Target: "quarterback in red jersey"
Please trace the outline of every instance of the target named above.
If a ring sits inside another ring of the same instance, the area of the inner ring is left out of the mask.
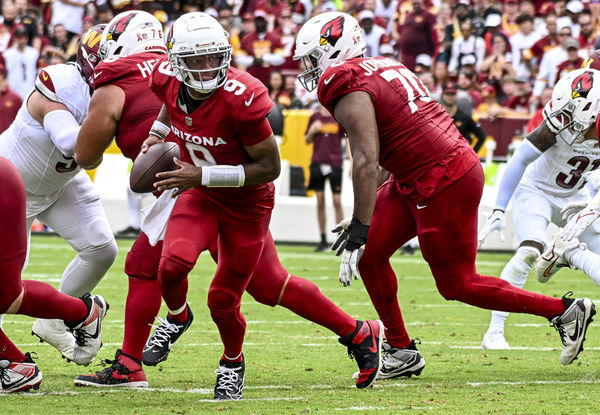
[[[433,102],[420,80],[402,64],[390,58],[361,58],[366,47],[357,20],[344,13],[332,12],[314,16],[299,31],[296,44],[296,58],[302,60],[306,71],[299,75],[300,81],[309,92],[318,87],[318,98],[347,132],[353,159],[354,210],[351,223],[336,242],[342,257],[339,278],[345,287],[360,276],[386,328],[387,346],[382,373],[386,374],[385,363],[394,361],[411,342],[405,328],[397,298],[397,280],[389,261],[392,254],[414,236],[418,236],[423,256],[429,265],[439,291],[445,299],[460,301],[483,308],[534,314],[548,318],[559,331],[563,345],[561,363],[570,364],[582,349],[585,333],[595,311],[590,299],[553,298],[517,289],[501,279],[477,274],[475,266],[478,209],[484,182],[483,172],[477,157],[439,104]],[[377,190],[378,165],[393,175]]]
[[[136,50],[130,46],[137,44],[137,32],[145,28],[151,30],[157,27],[154,18],[142,12],[128,12],[114,18],[109,27],[132,13],[144,18],[141,23],[125,27],[119,35],[120,43],[110,50],[123,50],[121,54],[104,56],[107,60],[100,65],[95,73],[96,91],[92,99],[90,113],[83,126],[85,132],[78,137],[75,155],[77,162],[88,168],[100,164],[103,153],[114,137],[125,156],[135,159],[149,130],[156,134],[167,134],[151,126],[162,105],[157,96],[150,93],[148,80],[151,67],[171,73],[168,63],[162,62],[157,66],[164,42],[151,40]],[[173,320],[169,314],[166,319],[159,319],[160,325],[144,347],[154,320],[160,308],[161,292],[157,282],[159,262],[161,257],[162,240],[152,246],[147,235],[142,232],[127,255],[125,271],[129,278],[129,289],[126,306],[124,342],[111,366],[93,375],[79,375],[74,383],[87,386],[144,387],[148,385],[141,363],[153,366],[166,359],[174,342],[189,327],[193,314],[189,311],[184,323]],[[337,307],[321,293],[315,284],[289,274],[279,261],[272,238],[268,233],[261,255],[261,259],[246,289],[258,302],[271,306],[281,305],[301,316],[332,330],[351,346],[353,352],[363,356],[359,364],[362,373],[356,386],[369,387],[375,379],[380,360],[378,353],[364,353],[363,349],[370,347],[370,337],[363,336],[372,328],[379,330],[379,322],[356,321]],[[216,260],[216,236],[209,249]],[[145,49],[156,46],[156,53],[144,53]],[[213,143],[220,142],[216,136]]]
[[[101,325],[108,307],[102,296],[86,294],[77,299],[59,292],[47,283],[30,280],[21,280],[21,273],[27,253],[26,210],[26,197],[25,186],[17,168],[4,157],[0,157],[0,234],[0,284],[2,288],[0,295],[0,323],[4,314],[18,314],[47,319],[61,319],[72,330],[75,337],[87,340],[74,345],[75,353],[81,352],[94,357],[101,346]],[[23,354],[10,340],[3,331],[0,324],[0,394],[38,389],[42,379],[42,375],[29,353]]]

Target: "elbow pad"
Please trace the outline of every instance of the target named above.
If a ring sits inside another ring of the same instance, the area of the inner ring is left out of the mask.
[[[502,178],[499,189],[494,209],[498,209],[505,211],[508,204],[525,171],[526,167],[540,156],[543,153],[533,145],[529,140],[525,139],[517,149],[508,163]]]
[[[44,118],[44,129],[50,137],[54,144],[65,157],[72,157],[80,128],[80,126],[73,116],[69,111],[61,110],[56,110],[48,113]]]

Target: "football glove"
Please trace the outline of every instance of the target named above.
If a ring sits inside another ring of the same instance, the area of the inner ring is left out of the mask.
[[[332,245],[331,249],[336,251],[336,255],[339,256],[342,252],[345,246],[348,235],[348,229],[350,225],[352,218],[346,218],[335,226],[331,231],[338,234],[336,241]]]
[[[357,218],[353,218],[345,230],[343,222],[339,225],[343,230],[331,249],[337,249],[336,255],[342,255],[339,274],[339,279],[343,286],[351,286],[352,278],[357,279],[360,277],[358,265],[364,251],[364,246],[367,241],[369,226],[362,224]]]
[[[503,243],[505,239],[504,230],[505,223],[504,216],[505,212],[499,209],[495,209],[490,217],[489,217],[481,230],[478,235],[478,246],[480,247],[488,236],[494,231],[497,230],[500,232],[500,239]]]
[[[562,220],[566,222],[568,222],[574,214],[578,213],[588,205],[588,201],[580,201],[576,202],[572,202],[563,207],[560,213],[562,214]]]
[[[562,240],[569,241],[580,236],[582,232],[590,226],[600,215],[600,207],[593,207],[588,205],[580,211],[572,216],[565,226],[561,234]]]

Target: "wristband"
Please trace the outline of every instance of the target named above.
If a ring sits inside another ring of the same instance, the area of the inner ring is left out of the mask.
[[[149,132],[149,133],[158,137],[162,139],[163,140],[165,140],[170,131],[170,128],[159,120],[155,120]]]
[[[242,165],[233,166],[221,165],[217,165],[215,166],[202,166],[202,177],[201,184],[208,187],[243,187],[245,180],[245,172]]]
[[[360,222],[357,218],[353,218],[348,229],[348,236],[345,247],[345,250],[352,251],[357,249],[366,244],[369,230],[369,225],[365,225]]]

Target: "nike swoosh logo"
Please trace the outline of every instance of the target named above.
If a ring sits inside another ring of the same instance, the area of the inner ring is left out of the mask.
[[[551,276],[550,271],[551,270],[558,259],[558,256],[555,257],[555,258],[550,264],[544,271],[543,276],[547,278],[548,278]]]
[[[426,205],[421,205],[417,204],[416,207],[416,208],[420,210],[425,208],[428,206]]]
[[[576,321],[576,325],[575,327],[574,334],[572,335],[568,335],[568,336],[571,340],[575,342],[580,335],[580,333],[583,328],[583,324],[580,323],[582,323],[580,318],[579,317]]]
[[[369,347],[369,351],[370,351],[373,353],[377,353],[378,351],[377,342],[375,332],[373,327],[369,324],[371,330],[372,346]]]
[[[329,84],[332,79],[335,75],[334,73],[331,77],[323,81],[325,85]]]
[[[94,73],[93,77],[94,75],[94,79],[96,79],[99,75],[103,73],[103,71],[98,71],[100,72]]]
[[[245,101],[245,105],[248,107],[250,106],[253,100],[254,96],[254,92],[253,91],[252,95],[248,101]]]

